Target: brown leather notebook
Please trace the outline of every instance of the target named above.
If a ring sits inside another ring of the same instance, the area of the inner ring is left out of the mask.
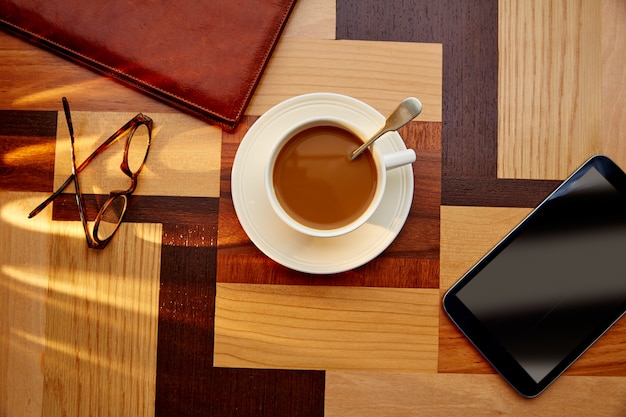
[[[0,27],[98,71],[127,83],[180,109],[203,117],[228,129],[234,128],[242,116],[296,0],[198,0],[182,1],[160,0],[109,0],[88,2],[75,0],[0,0]]]

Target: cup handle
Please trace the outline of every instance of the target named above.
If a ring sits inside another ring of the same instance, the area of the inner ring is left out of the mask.
[[[410,164],[416,161],[416,155],[414,149],[407,149],[405,150],[396,152],[388,154],[383,155],[383,159],[386,170],[390,170],[407,164]]]

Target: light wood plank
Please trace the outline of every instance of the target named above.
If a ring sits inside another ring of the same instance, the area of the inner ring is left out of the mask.
[[[53,222],[54,236],[51,254],[52,269],[48,287],[45,340],[44,387],[43,407],[47,415],[153,416],[155,395],[157,326],[161,236],[161,226],[157,224],[123,224],[115,238],[103,252],[87,248],[81,224],[77,222]]]
[[[301,94],[322,91],[339,93],[355,97],[369,104],[384,114],[389,114],[406,96],[414,96],[420,99],[425,107],[416,120],[427,121],[441,121],[442,63],[442,45],[438,44],[336,40],[298,39],[283,38],[279,43],[246,113],[252,115],[260,115],[276,104],[290,97]]]
[[[325,417],[363,417],[423,415],[448,417],[453,416],[514,416],[525,417],[533,415],[558,416],[623,416],[626,408],[626,380],[622,378],[600,377],[561,377],[538,398],[529,400],[517,395],[498,375],[422,374],[398,373],[378,373],[350,371],[327,371],[326,376]]]
[[[622,0],[601,0],[602,27],[602,121],[603,151],[617,162],[622,168],[626,169],[626,142],[625,138],[626,124],[626,2]]]
[[[184,114],[158,113],[146,113],[154,120],[153,139],[147,162],[138,180],[136,195],[207,197],[219,197],[221,158],[221,129]],[[72,112],[72,117],[76,140],[76,156],[78,165],[94,150],[119,128],[137,113],[101,112]],[[128,189],[131,180],[119,169],[123,156],[124,141],[119,141],[93,161],[79,176],[82,193],[108,194],[112,190]],[[58,115],[57,142],[55,165],[55,188],[61,185],[71,173],[71,163],[69,134],[63,111]],[[73,184],[68,189],[73,193]]]
[[[437,361],[439,290],[346,287],[288,286],[217,283],[216,297],[214,366],[260,368],[406,370],[436,373]]]
[[[336,0],[307,0],[305,1],[297,1],[284,29],[282,36],[285,37],[307,39],[335,39],[336,35]]]
[[[440,298],[455,283],[477,262],[532,210],[525,208],[506,208],[462,207],[441,206]],[[439,372],[488,373],[494,372],[478,352],[453,324],[442,309],[440,309],[441,318],[439,328],[439,361],[438,368]]]
[[[441,206],[441,270],[440,287],[442,291],[446,291],[470,268],[477,262],[511,230],[529,214],[531,209],[525,208],[461,207]]]
[[[51,243],[49,218],[44,215],[28,220],[25,214],[40,201],[41,195],[30,193],[20,193],[0,192],[0,371],[0,414],[4,416],[16,416],[33,417],[42,415],[43,385],[44,380],[42,368],[45,345],[46,298],[50,268],[50,256]]]
[[[563,179],[592,155],[602,151],[602,126],[601,13],[601,2],[589,1],[500,0],[499,5],[499,65],[498,176],[505,178]]]

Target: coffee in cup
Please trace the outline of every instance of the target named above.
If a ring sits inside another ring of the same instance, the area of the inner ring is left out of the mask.
[[[363,224],[374,212],[380,203],[385,187],[387,169],[413,162],[415,158],[414,150],[405,150],[391,154],[391,158],[381,155],[373,144],[357,158],[351,161],[347,156],[366,140],[364,133],[344,121],[330,118],[320,118],[303,122],[286,133],[272,151],[266,174],[266,187],[270,202],[278,216],[289,225],[300,232],[319,237],[330,237],[348,233]]]

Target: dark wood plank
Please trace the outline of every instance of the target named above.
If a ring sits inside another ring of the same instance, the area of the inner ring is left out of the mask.
[[[57,112],[29,111],[0,111],[0,159],[2,163],[0,167],[0,190],[15,191],[48,191],[52,189],[54,170],[54,161],[56,137]]]
[[[143,223],[188,224],[217,224],[219,199],[212,197],[195,197],[151,196],[131,195],[128,208],[124,218],[124,222]],[[77,204],[74,194],[62,194],[53,201],[53,220],[80,221]],[[103,205],[109,195],[101,195],[85,194],[84,197],[87,219],[91,221],[95,218],[99,210]]]
[[[483,178],[455,178],[445,177],[442,184],[442,205],[457,206],[482,206],[505,207],[519,207],[530,208],[535,207],[553,191],[562,182],[553,180],[526,180]]]
[[[436,43],[443,43],[443,173],[443,177],[464,178],[495,178],[497,158],[498,28],[498,0],[467,1],[461,0],[393,0],[387,1],[337,0],[337,24],[336,35],[338,39],[355,39]]]
[[[164,224],[161,260],[161,279],[159,301],[159,326],[157,354],[156,398],[156,415],[181,417],[202,415],[219,416],[304,416],[323,417],[325,373],[320,371],[262,370],[213,368],[213,350],[217,227],[214,223],[206,225]]]
[[[194,401],[199,406],[191,410],[188,404],[180,404],[180,409],[171,409],[171,413],[167,414],[163,413],[163,408],[157,406],[157,416],[163,415],[180,416],[245,417],[253,416],[257,417],[322,417],[324,413],[324,397],[325,373],[320,371],[267,370],[249,369],[235,369],[213,368],[207,377],[205,382],[209,388],[208,392],[194,392]]]
[[[56,137],[56,132],[58,111],[33,111],[11,110],[0,110],[0,136],[40,137]]]
[[[207,415],[224,416],[267,416],[286,417],[290,416],[315,417],[320,417],[324,415],[324,397],[325,373],[320,371],[262,370],[240,369],[216,369],[215,390],[213,412]],[[230,390],[225,390],[220,381],[228,380],[232,382]]]
[[[296,272],[268,259],[265,255],[252,246],[250,250],[255,250],[257,254],[247,255],[244,259],[240,254],[219,252],[218,257],[218,282],[267,284],[280,285],[339,286],[354,286],[400,288],[439,288],[439,259],[399,258],[387,258],[382,256],[356,269],[342,273],[318,275]],[[222,266],[228,264],[227,268]]]
[[[216,248],[213,242],[217,232],[215,224],[201,225],[184,225],[164,225],[161,255],[156,382],[156,416],[189,416],[202,414],[202,406],[210,391],[210,374],[213,362],[213,325],[215,302],[215,286]]]

